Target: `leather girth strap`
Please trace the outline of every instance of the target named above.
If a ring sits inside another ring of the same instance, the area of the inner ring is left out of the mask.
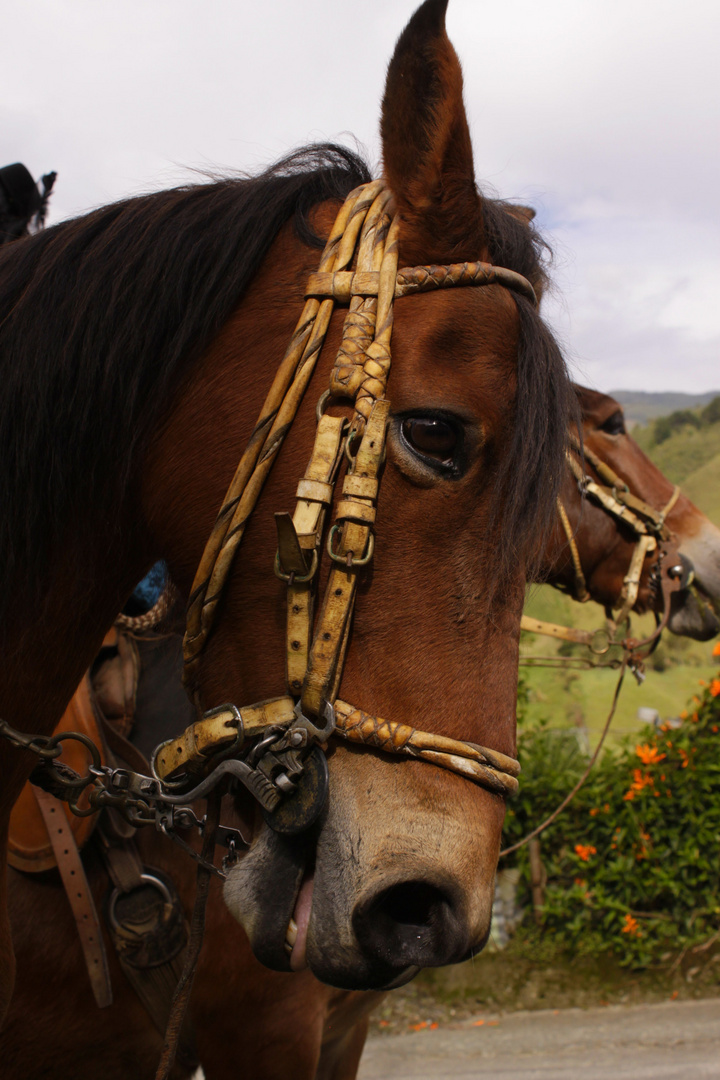
[[[95,835],[101,854],[114,889],[106,906],[106,920],[122,971],[160,1034],[164,1035],[170,1013],[173,995],[183,969],[187,940],[187,926],[177,893],[170,881],[158,871],[144,866],[134,839],[135,830],[112,811],[105,811]],[[194,1030],[187,1019],[183,1025],[178,1048],[178,1056],[182,1065],[191,1072],[198,1067]],[[165,893],[158,891],[158,884]]]
[[[94,997],[99,1008],[105,1008],[112,1004],[113,996],[102,933],[95,905],[79,852],[61,802],[52,795],[33,785],[32,790],[44,820],[67,897],[71,906],[83,952]]]

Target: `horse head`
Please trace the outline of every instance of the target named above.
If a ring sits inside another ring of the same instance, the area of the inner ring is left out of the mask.
[[[497,284],[399,296],[395,303],[389,425],[372,560],[359,585],[339,695],[374,715],[513,755],[519,628],[532,524],[548,523],[561,466],[570,397],[560,355],[530,301]],[[323,981],[349,988],[383,987],[404,980],[418,968],[463,960],[481,948],[488,935],[504,805],[502,797],[438,767],[332,741],[328,752],[329,796],[320,820],[299,838],[276,833],[243,804],[253,835],[250,851],[229,871],[225,901],[245,928],[258,959],[280,971],[308,966]],[[445,0],[426,0],[402,33],[389,68],[382,115],[385,182],[390,191],[401,267],[482,261],[506,267],[539,285],[544,276],[530,229],[477,192],[459,62],[444,29]],[[151,450],[145,473],[146,511],[157,548],[164,551],[174,579],[186,593],[235,457],[266,388],[268,357],[281,356],[318,255],[288,226],[281,231],[245,298],[200,364]],[[286,462],[307,460],[316,418],[311,403],[300,410],[244,537],[242,555],[222,597],[220,617],[195,676],[195,692],[205,708],[223,701],[246,702],[275,696],[283,686],[285,586],[270,572],[276,547],[271,510],[289,506],[298,474]],[[341,341],[344,314],[335,312],[308,396],[317,401]],[[199,454],[207,464],[202,474],[186,474],[180,493],[164,497],[183,458]],[[337,201],[324,201],[312,211],[312,229],[327,236],[338,210]],[[285,935],[293,923],[290,954]]]
[[[679,555],[686,576],[693,572],[692,582],[672,595],[668,625],[672,632],[705,641],[720,632],[720,622],[712,608],[720,597],[720,531],[659,471],[626,430],[622,407],[613,397],[577,385],[575,389],[581,410],[582,442],[586,452],[583,465],[588,477],[602,485],[608,482],[597,470],[609,466],[634,498],[650,510],[662,515],[671,548]],[[609,609],[621,607],[624,581],[637,547],[638,535],[632,524],[633,502],[627,521],[619,519],[590,493],[585,497],[574,471],[568,468],[559,500],[567,516],[588,595]],[[577,596],[579,579],[563,525],[559,519],[545,555],[545,578]],[[637,595],[632,609],[638,612],[663,612],[663,593],[657,586],[657,548],[643,557]]]

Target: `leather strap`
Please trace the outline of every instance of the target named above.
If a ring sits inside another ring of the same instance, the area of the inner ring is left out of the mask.
[[[573,598],[579,602],[583,603],[591,600],[591,595],[588,590],[579,552],[568,516],[560,497],[556,501],[556,505],[561,524],[564,530],[571,554],[575,578]]]
[[[52,795],[34,786],[33,791],[44,820],[60,874],[75,920],[95,1000],[100,1009],[112,1004],[113,996],[102,933],[94,901],[79,853],[61,802]]]
[[[347,641],[347,632],[354,604],[358,580],[358,573],[372,538],[372,524],[348,519],[338,521],[328,537],[330,548],[336,528],[343,528],[338,551],[332,553],[335,561],[329,577],[315,635],[310,653],[302,694],[303,711],[319,717],[326,701],[331,700],[336,674],[342,667],[343,654]],[[376,480],[383,459],[389,403],[385,398],[373,404],[351,475],[365,479]],[[346,493],[345,501],[369,507],[373,501]]]
[[[293,518],[293,524],[300,547],[308,559],[314,558],[316,568],[322,536],[325,514],[332,501],[333,485],[342,456],[344,430],[347,422],[342,418],[324,415],[319,420],[312,456],[305,474],[298,484],[296,509]],[[287,605],[287,685],[290,694],[299,695],[305,677],[312,634],[315,572],[300,580],[296,574],[288,578]],[[282,551],[278,553],[282,569],[288,572],[290,568],[283,565]]]

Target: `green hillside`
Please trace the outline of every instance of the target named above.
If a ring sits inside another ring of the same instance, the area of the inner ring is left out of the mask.
[[[629,427],[639,424],[645,424],[654,419],[681,409],[696,409],[708,404],[720,391],[713,391],[697,394],[691,394],[679,392],[668,392],[658,393],[639,391],[614,390],[609,393],[623,405],[627,423]]]
[[[720,527],[720,453],[717,453],[714,457],[690,474],[683,482],[683,489],[688,496],[703,512],[713,523]]]
[[[685,489],[692,476],[720,454],[720,423],[699,427],[683,426],[664,441],[658,444],[654,444],[652,427],[642,428],[633,430],[633,436],[644,451],[671,481],[682,485]],[[710,512],[698,503],[701,509],[710,516]]]

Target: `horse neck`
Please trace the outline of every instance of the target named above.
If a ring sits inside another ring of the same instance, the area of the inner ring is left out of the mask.
[[[13,614],[4,629],[2,649],[3,663],[0,673],[0,716],[19,729],[46,735],[51,733],[83,676],[100,648],[103,638],[130,593],[147,568],[148,556],[143,546],[136,543],[111,543],[100,525],[87,566],[80,569],[73,566],[70,550],[48,580],[46,591],[36,601],[19,598],[8,608]],[[27,755],[1,754],[0,767],[16,794],[28,770]],[[128,523],[120,534],[131,538],[134,532]],[[9,797],[11,806],[13,800],[6,790],[3,795],[3,806]]]

